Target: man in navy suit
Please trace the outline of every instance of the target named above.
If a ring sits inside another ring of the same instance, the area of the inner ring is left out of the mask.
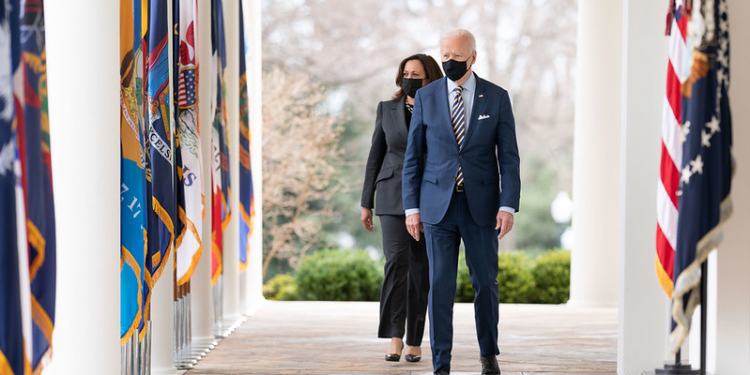
[[[402,190],[407,229],[416,240],[423,231],[426,238],[430,270],[429,315],[434,374],[449,374],[453,333],[452,319],[460,241],[464,240],[466,260],[475,294],[475,317],[483,374],[501,374],[497,363],[498,345],[498,241],[510,231],[513,225],[514,213],[518,211],[520,195],[519,158],[513,113],[508,92],[502,88],[478,77],[471,69],[476,60],[476,43],[472,34],[465,30],[453,30],[441,36],[441,56],[446,78],[435,81],[419,90],[416,96],[403,169]]]

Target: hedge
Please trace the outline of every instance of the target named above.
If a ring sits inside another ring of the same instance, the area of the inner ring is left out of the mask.
[[[330,250],[316,251],[305,258],[294,276],[286,274],[276,276],[267,282],[263,289],[264,295],[267,299],[288,300],[370,301],[378,300],[383,278],[382,262],[374,261],[364,251]],[[565,303],[569,299],[570,271],[570,251],[557,249],[544,253],[531,260],[526,253],[518,251],[502,252],[498,254],[498,273],[499,299],[500,303],[533,303],[554,304]],[[474,295],[463,251],[459,257],[456,294],[455,301],[460,302],[473,302]]]
[[[294,281],[297,286],[297,297],[301,300],[351,301],[378,301],[383,278],[383,269],[379,262],[372,260],[366,252],[362,251],[334,250],[328,249],[315,252],[306,257],[300,265],[294,277]]]

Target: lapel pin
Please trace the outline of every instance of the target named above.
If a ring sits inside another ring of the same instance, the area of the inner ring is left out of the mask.
[[[482,94],[481,94],[477,97],[482,98],[485,96]]]

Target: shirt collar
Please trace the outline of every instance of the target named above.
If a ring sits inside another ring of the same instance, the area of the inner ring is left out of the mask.
[[[473,71],[470,76],[464,84],[462,85],[464,89],[471,93],[475,92],[476,84],[476,78]],[[448,78],[446,78],[448,93],[452,93],[453,91],[458,85],[453,81]]]

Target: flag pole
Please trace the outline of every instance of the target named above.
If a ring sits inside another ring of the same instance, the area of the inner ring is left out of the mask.
[[[707,337],[707,291],[708,261],[706,258],[701,265],[700,303],[701,318],[700,327],[700,369],[692,369],[692,366],[688,363],[683,364],[681,360],[681,350],[676,351],[674,364],[665,364],[664,369],[655,369],[655,375],[706,375],[706,357],[707,347],[706,343]]]
[[[707,299],[708,267],[708,259],[703,261],[701,268],[701,293],[700,297],[701,303],[701,325],[700,336],[701,340],[700,357],[700,362],[701,366],[699,375],[706,375],[706,357],[707,347],[706,343],[707,339]]]

